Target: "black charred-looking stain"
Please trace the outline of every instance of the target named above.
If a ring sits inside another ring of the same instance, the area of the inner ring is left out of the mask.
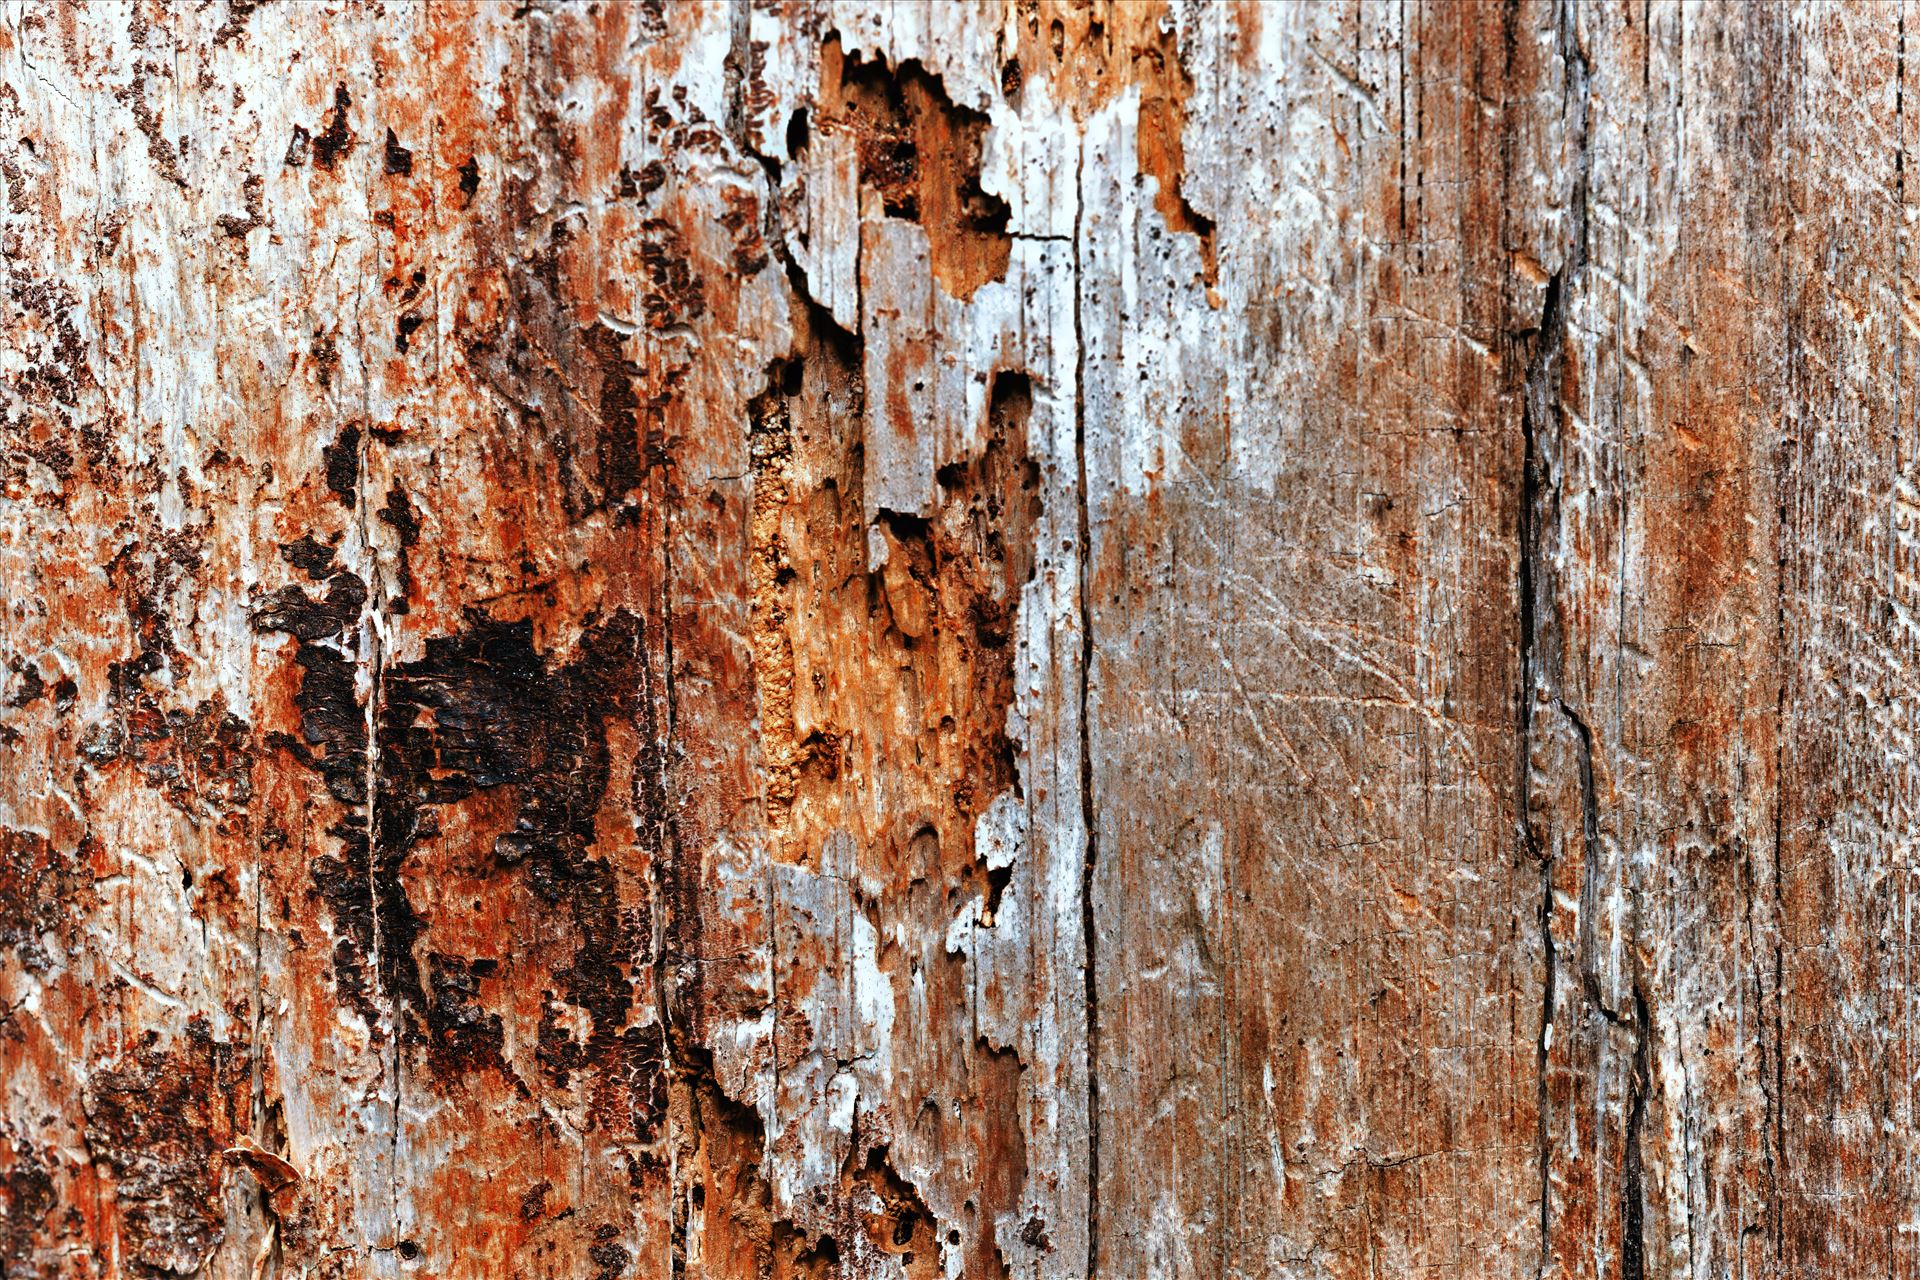
[[[51,473],[57,482],[56,488],[39,496],[37,501],[46,506],[56,506],[62,501],[61,491],[74,474],[75,458],[72,449],[59,439],[37,440],[30,439],[24,423],[4,423],[0,428],[8,438],[0,459],[0,487],[18,493],[28,488],[29,463],[39,463]]]
[[[36,976],[48,974],[55,958],[47,950],[47,938],[59,937],[67,919],[67,911],[85,884],[81,859],[61,856],[45,836],[0,826],[0,968],[12,961]]]
[[[653,932],[646,910],[623,905],[613,866],[590,852],[613,766],[606,725],[615,718],[639,726],[643,743],[655,743],[653,682],[640,619],[624,611],[587,627],[568,662],[558,663],[534,648],[531,621],[500,621],[473,610],[459,634],[427,639],[423,658],[385,668],[378,683],[371,756],[367,739],[367,709],[356,694],[356,653],[367,588],[355,575],[336,573],[323,600],[294,585],[280,589],[254,616],[255,628],[296,636],[302,740],[281,743],[322,779],[341,810],[330,831],[339,849],[310,861],[311,879],[333,914],[337,936],[334,973],[342,999],[374,1021],[376,991],[392,1001],[405,1018],[405,1033],[444,1075],[503,1064],[499,1050],[499,1022],[482,1004],[493,962],[432,953],[423,967],[415,950],[429,928],[405,893],[406,862],[441,836],[438,811],[483,791],[513,787],[519,802],[512,828],[495,840],[491,853],[500,872],[520,875],[541,900],[565,913],[579,942],[569,965],[554,975],[558,997],[580,1012],[586,1036],[575,1054],[567,1032],[543,1023],[540,1058],[554,1084],[565,1088],[571,1070],[592,1064],[591,1113],[598,1122],[648,1138],[664,1113],[663,1046],[657,1026],[629,1026],[635,1006],[634,979],[624,966],[645,950]],[[411,505],[390,495],[389,509],[404,541],[411,536]],[[656,776],[661,766],[649,745],[635,769]]]
[[[424,318],[418,311],[409,311],[400,316],[396,324],[395,347],[402,355],[410,349],[412,335],[424,324]]]
[[[636,32],[641,39],[650,43],[667,39],[673,30],[667,15],[667,0],[641,0],[636,6]]]
[[[7,1172],[0,1176],[0,1276],[31,1275],[25,1267],[33,1252],[36,1233],[52,1220],[57,1201],[51,1170],[32,1143],[26,1140],[0,1136],[8,1151]]]
[[[350,424],[343,429],[332,443],[324,447],[322,457],[327,486],[342,504],[351,508],[356,502],[361,465],[359,452],[362,430],[357,424]]]
[[[490,1067],[506,1073],[502,1024],[500,1015],[488,1012],[481,1003],[481,983],[498,971],[498,962],[491,959],[470,960],[432,952],[428,953],[427,984],[429,1002],[425,1016],[434,1033],[435,1046],[444,1064],[460,1072]]]
[[[6,705],[13,708],[25,707],[45,696],[47,686],[36,665],[31,662],[16,659],[8,664],[16,678],[13,692],[6,698]]]
[[[1018,59],[1008,59],[1002,66],[1000,82],[1003,99],[1017,110],[1021,101],[1024,85],[1024,72]]]
[[[123,1247],[136,1275],[191,1274],[201,1267],[222,1239],[224,1213],[218,1194],[222,1152],[244,1127],[244,1113],[250,1099],[247,1047],[215,1040],[204,1017],[194,1016],[182,1043],[161,1050],[157,1033],[149,1032],[141,1049],[121,1065],[93,1071],[82,1091],[86,1145],[93,1160],[111,1173]]]
[[[270,595],[264,605],[255,611],[252,621],[255,630],[284,632],[306,642],[331,637],[353,629],[367,600],[365,584],[353,573],[341,571],[327,579],[328,591],[324,598],[315,600],[296,586],[285,587]]]
[[[120,597],[135,643],[134,655],[109,665],[109,677],[115,699],[124,701],[143,680],[174,664],[179,656],[173,641],[170,602],[184,578],[201,568],[201,553],[186,535],[173,535],[125,544],[106,566],[108,579]]]
[[[0,1130],[0,1144],[7,1148],[7,1170],[0,1177],[0,1276],[22,1278],[42,1274],[33,1265],[41,1237],[53,1223],[58,1200],[51,1168],[33,1144],[23,1139],[13,1139]]]
[[[403,280],[398,274],[389,276],[382,287],[390,295],[396,296],[397,304],[401,308],[409,307],[421,296],[428,278],[424,269],[416,269]],[[408,334],[420,325],[417,318],[407,329]]]
[[[480,186],[480,172],[477,158],[471,155],[459,167],[458,187],[463,199],[463,207],[470,205]]]
[[[413,152],[400,144],[393,129],[389,127],[386,132],[383,154],[383,172],[388,176],[411,176],[413,171]]]
[[[344,84],[340,83],[335,88],[332,107],[326,116],[326,122],[321,133],[313,139],[311,153],[316,164],[330,171],[334,170],[341,158],[352,150],[357,140],[348,123],[348,115],[351,104],[351,98]]]
[[[539,1024],[536,1057],[548,1082],[555,1088],[564,1089],[570,1086],[572,1075],[585,1064],[585,1051],[561,1021],[563,1010],[555,1001],[553,992],[548,991],[543,998],[542,1016]],[[508,852],[500,855],[511,863],[519,860]]]
[[[634,387],[642,372],[625,354],[625,345],[619,334],[604,324],[596,323],[585,334],[587,345],[600,370],[600,393],[596,449],[597,477],[601,491],[610,500],[639,486],[643,473],[640,443],[639,400]]]
[[[589,1257],[599,1269],[593,1280],[615,1280],[626,1272],[631,1259],[629,1251],[616,1243],[603,1243],[592,1247],[589,1251]]]
[[[282,558],[305,574],[310,580],[319,581],[326,577],[332,570],[336,553],[335,545],[321,542],[309,534],[294,542],[280,548]]]
[[[410,612],[410,599],[414,589],[412,565],[412,550],[419,540],[420,530],[419,515],[405,491],[397,485],[389,489],[385,504],[377,514],[380,520],[395,531],[400,545],[398,560],[398,591],[385,607],[390,614],[404,615]]]

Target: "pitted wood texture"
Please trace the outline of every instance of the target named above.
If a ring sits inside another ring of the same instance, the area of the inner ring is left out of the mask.
[[[1913,368],[1905,73],[1908,6],[1027,0],[5,4],[0,27],[0,1275],[44,1277],[1672,1277],[1911,1274],[1919,1245],[1911,1020]]]

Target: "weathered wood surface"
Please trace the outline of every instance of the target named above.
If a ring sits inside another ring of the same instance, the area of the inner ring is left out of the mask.
[[[0,4],[0,767],[0,1275],[13,1276],[1799,1277],[1920,1273],[1914,1022],[1916,476],[1906,5],[1052,3],[7,4]]]

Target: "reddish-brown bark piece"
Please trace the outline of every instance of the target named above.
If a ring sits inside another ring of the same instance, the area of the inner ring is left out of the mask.
[[[0,4],[0,1275],[29,1277],[1462,1277],[1907,1275],[1920,1248],[1912,1023],[1914,472],[1905,0],[1874,6],[1108,0],[248,3]]]

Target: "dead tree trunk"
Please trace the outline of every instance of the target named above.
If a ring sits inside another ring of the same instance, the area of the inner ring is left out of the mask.
[[[1915,955],[1920,453],[1907,346],[1920,344],[1904,155],[1907,5],[1070,3],[19,3],[0,3],[0,764],[0,1275],[274,1277],[1812,1277],[1920,1272]]]

